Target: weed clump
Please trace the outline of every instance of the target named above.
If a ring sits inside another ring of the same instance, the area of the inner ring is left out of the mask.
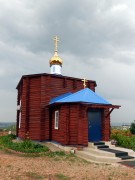
[[[4,146],[2,147],[6,148],[20,152],[27,153],[38,153],[45,152],[49,151],[49,148],[38,143],[36,143],[28,139],[25,140],[20,142],[13,142],[12,140],[16,138],[16,136],[12,134],[5,136],[1,136],[0,139],[0,146]]]

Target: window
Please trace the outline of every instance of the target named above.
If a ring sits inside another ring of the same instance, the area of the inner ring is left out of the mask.
[[[59,119],[59,111],[57,111],[59,110],[55,111],[55,120],[54,129],[58,129]]]
[[[19,108],[20,106],[19,111],[19,130],[21,127],[21,101],[20,99],[20,103]]]
[[[19,112],[19,130],[21,127],[21,112]]]

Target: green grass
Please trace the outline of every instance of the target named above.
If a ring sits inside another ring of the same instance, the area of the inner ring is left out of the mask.
[[[81,164],[83,163],[87,164],[92,163],[85,160],[83,160],[77,157],[73,154],[69,153],[65,153],[64,151],[59,151],[51,152],[48,147],[39,143],[36,143],[28,139],[23,141],[15,142],[12,141],[17,137],[15,135],[11,134],[10,135],[2,136],[0,136],[0,149],[6,153],[9,154],[16,154],[18,156],[31,158],[42,157],[48,156],[49,158],[53,158],[54,161],[60,161],[60,160],[64,161],[68,161],[72,164],[81,163]],[[22,152],[20,153],[15,153],[17,152]]]
[[[26,176],[35,180],[42,180],[44,177],[36,173],[32,172],[28,172],[27,171]]]
[[[69,180],[70,178],[60,173],[56,173],[58,174],[55,174],[55,178],[57,178],[57,180]]]
[[[16,138],[16,136],[12,134],[4,136],[0,136],[0,149],[4,150],[6,153],[11,154],[15,153],[16,152],[22,152],[22,154],[18,154],[18,156],[33,157],[47,156],[51,158],[54,158],[54,160],[59,161],[57,160],[65,159],[65,160],[70,158],[71,159],[75,157],[75,156],[71,154],[67,154],[63,151],[59,151],[51,152],[47,146],[43,145],[39,144],[41,143],[36,143],[28,139],[23,141],[17,142],[13,142],[12,140]],[[14,151],[11,151],[12,150]]]
[[[11,135],[3,136],[0,137],[0,146],[1,148],[5,148],[6,150],[6,148],[20,152],[27,153],[40,153],[49,151],[49,148],[38,143],[36,143],[30,140],[26,140],[19,142],[12,142],[13,138],[14,140],[16,136],[12,134]]]
[[[66,155],[64,151],[57,151],[53,152],[49,152],[48,155],[50,157],[63,156],[65,156]]]

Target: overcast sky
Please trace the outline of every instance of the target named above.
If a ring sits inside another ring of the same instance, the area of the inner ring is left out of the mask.
[[[128,0],[62,0],[0,0],[0,122],[5,121],[16,121],[16,100],[17,92],[15,88],[22,75],[27,74],[44,73],[50,73],[49,60],[53,54],[54,47],[53,38],[57,34],[60,40],[59,47],[59,55],[63,60],[63,64],[62,73],[63,75],[89,79],[90,80],[96,80],[97,84],[96,92],[114,105],[121,105],[122,107],[118,110],[114,110],[111,115],[111,122],[132,122],[135,118],[135,0]]]

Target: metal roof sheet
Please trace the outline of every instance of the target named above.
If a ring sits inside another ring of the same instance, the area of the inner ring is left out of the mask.
[[[52,104],[63,98],[64,98],[72,94],[73,93],[69,92],[67,93],[66,93],[51,99],[52,100],[48,103],[51,104]]]
[[[84,88],[86,89],[83,89],[75,93],[71,94],[71,92],[68,96],[62,97],[58,96],[56,100],[50,101],[50,103],[48,104],[59,103],[66,103],[81,102],[91,104],[101,104],[110,105],[110,103],[94,92],[88,88]]]

